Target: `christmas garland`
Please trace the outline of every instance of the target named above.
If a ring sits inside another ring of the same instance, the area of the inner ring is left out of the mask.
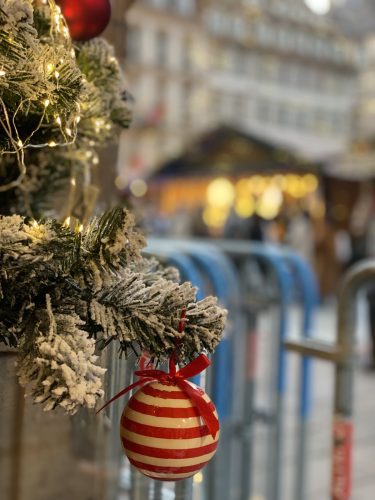
[[[203,351],[212,352],[219,341],[224,327],[226,313],[212,296],[197,302],[195,288],[189,283],[180,284],[177,270],[163,268],[154,260],[142,258],[141,251],[146,241],[135,226],[133,217],[127,210],[114,209],[86,223],[90,206],[82,206],[76,200],[87,199],[91,185],[87,180],[97,157],[96,148],[114,137],[114,128],[128,126],[129,112],[125,101],[121,73],[111,47],[100,39],[73,45],[64,18],[53,0],[0,0],[0,198],[0,315],[0,342],[18,350],[18,377],[35,402],[43,405],[47,411],[60,406],[72,414],[81,406],[92,408],[103,394],[102,385],[104,370],[99,364],[98,352],[116,341],[120,355],[147,353],[154,362],[171,358],[178,343],[180,362],[192,360]],[[56,213],[50,196],[67,187],[70,191],[61,221],[39,218],[40,212]],[[179,327],[181,310],[186,308],[186,325],[183,331]]]
[[[52,0],[47,2],[26,0],[0,0],[0,152],[2,157],[0,164],[0,213],[26,213],[30,216],[38,217],[47,211],[52,212],[56,192],[70,187],[75,193],[81,189],[91,170],[98,162],[97,148],[117,138],[119,129],[127,128],[130,122],[130,114],[122,74],[112,48],[104,39],[94,39],[84,43],[72,43],[67,26],[59,8]],[[82,213],[74,213],[74,199],[64,210],[65,214],[82,218]]]
[[[138,356],[145,350],[153,360],[166,359],[174,352],[178,340],[181,361],[192,359],[198,352],[214,350],[220,339],[224,327],[226,312],[218,307],[215,298],[208,297],[197,303],[196,291],[190,283],[178,284],[178,275],[175,270],[162,268],[156,261],[143,258],[140,252],[145,240],[135,227],[132,215],[121,209],[115,209],[93,220],[83,232],[75,231],[54,221],[28,222],[20,216],[0,217],[0,341],[11,346],[16,346],[20,349],[18,372],[22,385],[29,384],[30,393],[37,403],[44,403],[46,410],[61,406],[73,414],[81,404],[92,408],[97,398],[102,396],[101,379],[104,372],[96,363],[95,347],[104,348],[112,341],[116,341],[122,355],[134,350]],[[181,309],[186,306],[186,323],[183,333],[178,330]]]

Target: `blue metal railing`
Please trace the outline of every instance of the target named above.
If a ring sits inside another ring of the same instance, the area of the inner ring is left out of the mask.
[[[301,336],[310,336],[314,311],[317,303],[317,289],[315,279],[310,267],[297,255],[290,250],[268,245],[238,241],[194,241],[162,240],[151,238],[145,252],[160,258],[166,263],[178,268],[183,280],[191,281],[198,289],[197,298],[200,300],[210,293],[216,295],[221,305],[229,309],[229,319],[224,338],[212,358],[213,364],[208,377],[212,395],[222,423],[222,444],[224,459],[220,466],[221,457],[205,470],[206,484],[204,495],[205,500],[248,500],[253,493],[253,482],[252,471],[254,444],[253,430],[260,413],[255,405],[255,372],[247,367],[249,353],[245,345],[254,346],[257,334],[255,325],[256,315],[248,296],[248,275],[245,271],[245,263],[256,262],[261,268],[261,272],[265,284],[272,282],[276,293],[272,297],[272,303],[277,306],[278,316],[277,330],[273,338],[275,358],[271,365],[276,367],[273,380],[275,394],[268,423],[270,432],[267,474],[272,480],[268,481],[267,500],[281,500],[283,492],[282,460],[284,441],[283,437],[285,408],[285,398],[287,387],[287,354],[283,346],[288,334],[289,310],[293,297],[297,296],[303,312],[301,328]],[[304,357],[301,361],[298,416],[300,424],[298,435],[298,466],[295,484],[295,500],[302,500],[305,468],[307,425],[311,410],[310,398],[311,388],[311,362]],[[241,449],[241,457],[234,486],[232,481],[223,477],[230,474],[230,456],[234,440]],[[193,489],[191,480],[176,484],[175,499],[191,500]],[[163,500],[163,486],[158,484],[148,488],[154,500]],[[243,399],[241,415],[233,405],[233,396]],[[262,307],[268,308],[267,293]],[[199,384],[199,378],[193,381]]]

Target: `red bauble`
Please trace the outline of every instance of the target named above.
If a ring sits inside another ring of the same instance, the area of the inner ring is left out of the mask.
[[[57,3],[60,7],[69,27],[71,36],[74,40],[81,41],[92,39],[102,33],[109,23],[111,12],[111,8],[109,0],[57,0]]]
[[[218,444],[219,432],[213,437],[200,416],[198,410],[190,399],[177,385],[161,382],[151,382],[139,389],[129,401],[122,415],[120,429],[123,448],[132,465],[145,475],[157,480],[168,481],[176,481],[185,479],[192,476],[205,466],[215,453]],[[213,415],[217,418],[216,410],[208,395],[201,390],[201,396],[209,405]]]

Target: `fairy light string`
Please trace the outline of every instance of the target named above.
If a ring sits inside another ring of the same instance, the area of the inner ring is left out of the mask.
[[[124,87],[122,74],[112,49],[104,40],[95,39],[83,44],[72,42],[66,22],[54,0],[34,0],[31,5],[23,0],[0,0],[0,163],[0,193],[16,189],[22,199],[23,206],[15,205],[14,211],[32,216],[46,197],[55,189],[54,179],[66,179],[66,186],[73,191],[68,179],[75,178],[74,200],[70,203],[70,208],[59,215],[64,220],[72,214],[79,200],[88,200],[82,216],[86,221],[89,217],[98,190],[92,187],[92,170],[99,162],[97,148],[108,143],[118,134],[118,128],[127,128],[130,121],[130,114],[127,103],[122,99]],[[12,10],[25,13],[17,15],[17,20],[8,5],[19,3],[19,8]],[[52,175],[52,180],[44,179],[43,175]],[[46,165],[38,170],[39,165]]]

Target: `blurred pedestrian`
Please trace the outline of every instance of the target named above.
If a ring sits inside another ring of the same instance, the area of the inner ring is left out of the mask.
[[[329,216],[325,218],[315,220],[315,268],[319,284],[322,297],[328,297],[334,294],[336,291],[340,273],[340,267],[337,260],[336,251],[335,232],[332,221]]]
[[[203,216],[204,212],[204,205],[200,205],[193,209],[191,217],[191,235],[195,237],[204,238],[209,237],[209,232],[208,227],[204,220]]]
[[[244,232],[243,221],[238,215],[233,206],[232,206],[226,221],[224,228],[223,234],[224,238],[231,239],[244,239]]]
[[[258,214],[254,214],[254,215],[246,220],[246,231],[245,238],[252,241],[263,242],[265,239],[265,221]]]
[[[292,217],[290,221],[287,236],[287,241],[292,248],[304,258],[307,262],[312,263],[314,256],[314,230],[309,212],[307,210],[303,210]]]

